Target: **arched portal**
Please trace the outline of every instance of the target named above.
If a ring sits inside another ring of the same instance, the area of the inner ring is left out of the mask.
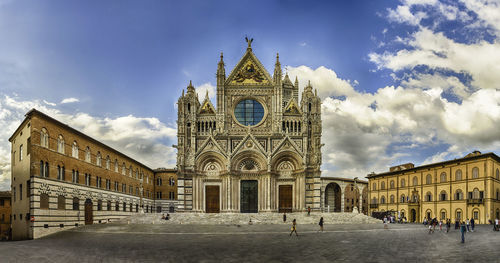
[[[415,209],[411,209],[411,219],[410,217],[411,222],[416,222],[416,216],[417,218],[416,211]]]
[[[330,212],[341,212],[341,190],[340,186],[336,183],[330,183],[326,186],[325,191],[325,206],[328,210],[328,206]]]

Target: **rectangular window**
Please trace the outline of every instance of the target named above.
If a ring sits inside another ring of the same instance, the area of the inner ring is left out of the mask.
[[[479,215],[478,211],[474,211],[474,219],[477,220],[478,220],[478,213]]]
[[[23,153],[23,145],[21,144],[19,148],[19,161],[22,161]]]
[[[5,200],[4,199],[0,199],[0,206],[4,206],[5,204]]]
[[[16,200],[16,189],[17,188],[13,187],[13,191],[14,203]]]
[[[30,183],[29,179],[26,183],[26,197],[29,198],[30,194]]]
[[[15,161],[16,151],[14,151],[11,157],[11,162],[13,167],[15,165]]]
[[[169,192],[169,198],[170,200],[174,200],[175,198],[175,193],[173,192]]]
[[[31,144],[31,140],[30,136],[27,140],[27,150],[26,155],[29,155],[30,153]]]
[[[157,199],[162,199],[162,192],[157,192]]]
[[[22,184],[20,184],[19,187],[19,192],[20,198],[19,199],[21,202],[22,198],[22,194],[23,196],[22,189],[23,191]]]

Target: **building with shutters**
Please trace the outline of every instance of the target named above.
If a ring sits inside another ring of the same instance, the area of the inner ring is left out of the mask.
[[[177,163],[179,184],[178,189],[179,209],[184,211],[205,212],[243,212],[247,213],[262,212],[281,212],[304,211],[309,207],[315,210],[321,210],[322,198],[320,177],[321,153],[322,142],[321,101],[311,83],[305,86],[299,99],[299,84],[297,78],[293,83],[287,75],[283,76],[278,54],[272,77],[254,54],[251,46],[252,40],[247,40],[246,52],[230,73],[226,74],[222,53],[216,71],[217,86],[216,105],[212,104],[207,94],[201,102],[191,82],[178,100],[178,126]]]
[[[496,218],[500,218],[500,157],[493,153],[483,153],[475,151],[462,158],[424,165],[416,167],[411,163],[391,167],[389,171],[377,174],[373,173],[368,175],[369,183],[369,213],[386,212],[392,213],[397,216],[406,217],[409,222],[422,222],[424,218],[451,219],[454,223],[456,219],[463,220],[474,218],[476,223],[485,224]]]

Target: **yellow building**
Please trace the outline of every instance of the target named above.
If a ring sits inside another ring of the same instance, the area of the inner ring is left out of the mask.
[[[422,222],[424,218],[451,219],[453,223],[457,219],[464,220],[474,218],[475,222],[483,224],[500,217],[500,157],[493,153],[482,154],[478,151],[474,151],[463,158],[457,159],[415,167],[410,163],[392,167],[386,172],[377,174],[373,173],[368,175],[369,185],[369,213],[393,211],[396,216],[406,217],[409,222]]]

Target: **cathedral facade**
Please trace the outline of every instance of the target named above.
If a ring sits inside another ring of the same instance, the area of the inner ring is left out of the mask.
[[[222,54],[216,72],[217,83],[216,106],[213,105],[207,95],[201,103],[191,82],[178,101],[178,124],[177,165],[179,210],[185,211],[215,213],[224,212],[286,212],[305,211],[309,207],[313,210],[319,210],[322,204],[321,195],[320,168],[322,157],[321,152],[322,142],[321,101],[310,83],[304,88],[299,101],[299,86],[297,78],[292,82],[287,74],[283,76],[278,54],[273,75],[269,74],[254,54],[251,47],[251,41],[247,40],[248,46],[245,53],[232,71],[227,76]]]

